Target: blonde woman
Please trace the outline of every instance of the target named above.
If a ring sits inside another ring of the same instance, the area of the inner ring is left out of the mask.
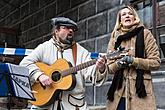
[[[117,49],[119,46],[124,47],[129,50],[128,55],[120,59],[115,61],[108,66],[110,71],[110,73],[114,74],[113,80],[108,92],[107,110],[156,110],[156,106],[151,75],[151,70],[155,70],[159,68],[160,65],[159,50],[155,39],[149,30],[145,28],[143,24],[141,23],[137,13],[134,8],[133,9],[131,6],[127,6],[123,8],[118,12],[116,23],[109,42],[108,47],[108,51],[113,51]]]

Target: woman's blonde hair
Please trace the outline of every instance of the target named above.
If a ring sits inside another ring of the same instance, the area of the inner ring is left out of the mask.
[[[126,6],[122,8],[121,8],[117,15],[116,23],[114,29],[112,33],[116,32],[116,31],[121,29],[122,25],[121,24],[121,10],[125,8],[127,8],[132,11],[133,14],[135,18],[134,24],[133,25],[139,24],[140,23],[140,19],[137,13],[133,7],[131,6]]]

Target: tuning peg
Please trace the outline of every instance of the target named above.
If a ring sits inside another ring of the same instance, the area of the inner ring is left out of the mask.
[[[116,49],[119,51],[122,51],[126,48],[121,46],[120,46]]]

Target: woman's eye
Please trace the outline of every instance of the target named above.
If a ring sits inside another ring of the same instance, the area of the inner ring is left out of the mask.
[[[133,15],[133,13],[129,13],[129,15]]]
[[[126,13],[122,13],[121,16],[127,15],[126,14]]]

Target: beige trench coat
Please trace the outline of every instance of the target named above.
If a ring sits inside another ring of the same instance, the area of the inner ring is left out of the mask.
[[[131,67],[130,66],[130,70],[126,69],[124,71],[124,75],[125,79],[126,77],[128,78],[128,83],[127,85],[129,92],[127,96],[129,96],[128,110],[156,110],[155,96],[154,96],[152,80],[151,75],[151,70],[155,70],[159,68],[160,64],[159,51],[156,41],[151,33],[148,29],[144,29],[144,42],[145,48],[144,53],[145,51],[145,57],[144,59],[140,58],[134,58],[134,61]],[[147,97],[143,98],[138,98],[137,94],[136,93],[135,83],[136,81],[136,68],[145,70],[144,77],[144,83],[147,94]],[[113,102],[107,101],[107,110],[116,110],[120,99],[121,97],[125,97],[126,96],[125,92],[126,84],[125,80],[124,81],[122,87],[123,88],[115,92],[114,96],[114,100]],[[130,55],[135,56],[135,45],[136,37],[134,37],[127,41],[123,41],[121,44],[121,46],[125,47],[127,49],[131,49],[129,52]],[[109,65],[110,74],[111,73],[115,73],[119,69],[115,62]],[[111,37],[108,47],[109,50],[113,50],[116,39]]]

